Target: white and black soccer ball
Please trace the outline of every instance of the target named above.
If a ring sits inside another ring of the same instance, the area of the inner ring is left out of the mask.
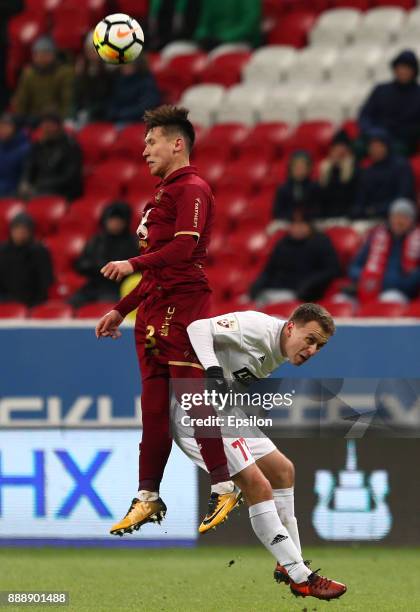
[[[117,13],[106,17],[98,23],[94,30],[93,37],[93,44],[99,56],[106,62],[112,64],[125,64],[135,61],[139,56],[143,48],[144,42],[144,34],[141,26],[136,20],[125,14]]]

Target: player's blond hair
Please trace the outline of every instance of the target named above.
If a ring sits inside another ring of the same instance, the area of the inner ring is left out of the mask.
[[[314,321],[318,323],[324,332],[330,336],[335,333],[335,323],[330,313],[323,307],[318,304],[312,303],[304,303],[297,307],[293,312],[289,320],[293,322],[299,326]]]
[[[146,111],[143,118],[146,126],[146,132],[156,127],[161,127],[166,135],[171,134],[180,133],[186,141],[189,153],[194,145],[195,137],[195,133],[193,125],[188,118],[189,110],[183,107],[178,107],[171,105],[162,105],[154,109]]]

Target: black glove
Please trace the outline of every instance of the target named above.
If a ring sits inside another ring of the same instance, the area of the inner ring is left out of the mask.
[[[227,395],[229,391],[229,387],[224,375],[222,367],[218,366],[212,366],[206,370],[206,389],[209,393],[216,392],[218,398],[219,394]],[[220,402],[215,402],[218,404]]]

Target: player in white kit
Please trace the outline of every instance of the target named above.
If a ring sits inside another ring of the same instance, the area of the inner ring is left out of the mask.
[[[267,377],[279,366],[287,361],[296,366],[302,365],[325,345],[335,330],[334,322],[328,312],[317,304],[303,304],[296,309],[288,321],[251,311],[233,313],[193,322],[187,329],[193,348],[204,369],[214,391],[230,396],[226,379],[234,379],[240,386]],[[277,561],[275,576],[278,581],[288,584],[295,595],[306,596],[310,595],[320,599],[330,599],[339,597],[346,592],[346,585],[320,576],[307,567],[302,558],[297,522],[294,513],[294,466],[258,428],[254,428],[246,437],[224,437],[225,451],[232,480],[242,492],[248,505],[251,524],[256,535]],[[175,427],[174,437],[181,449],[200,467],[206,469],[194,436],[186,434],[186,428],[181,425],[182,414],[187,414],[178,403],[173,416]],[[220,484],[212,487],[211,507],[199,530],[203,533],[212,527],[212,520],[217,513],[218,498],[227,491]],[[229,486],[233,489],[233,483],[223,483]]]

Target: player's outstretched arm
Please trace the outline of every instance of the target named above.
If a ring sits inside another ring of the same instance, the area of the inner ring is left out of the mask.
[[[123,319],[122,315],[116,310],[112,310],[104,315],[97,324],[95,332],[98,339],[102,337],[110,337],[116,339],[120,337],[121,333],[118,327],[122,323]]]

